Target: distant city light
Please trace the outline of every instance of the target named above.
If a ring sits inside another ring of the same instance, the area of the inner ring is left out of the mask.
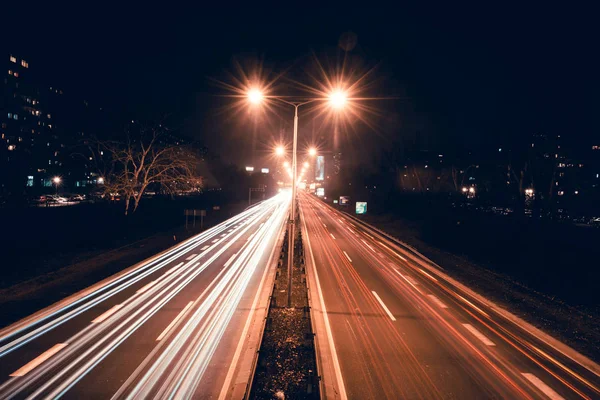
[[[304,168],[308,168],[309,167],[309,163],[307,161],[303,163]]]
[[[270,173],[269,172],[269,169],[267,168],[262,168],[261,171],[261,173],[266,174]]]
[[[284,167],[287,168],[289,167],[289,162],[287,161],[286,160],[283,164]]]
[[[275,154],[278,156],[281,156],[285,154],[285,147],[280,145],[281,146],[277,146],[275,150]]]
[[[53,182],[56,184],[59,184],[61,182],[61,178],[57,176],[53,178]]]
[[[250,166],[246,166],[245,169],[248,172],[252,172],[254,171],[254,167]]]
[[[97,180],[98,185],[99,184],[103,184],[104,183],[104,179],[103,177],[99,177]]]
[[[317,153],[317,149],[313,147],[309,148],[309,152],[308,150],[310,156],[315,156]]]

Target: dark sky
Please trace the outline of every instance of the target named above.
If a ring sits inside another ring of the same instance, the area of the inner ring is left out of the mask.
[[[376,6],[368,2],[343,2],[327,6],[316,3],[275,3],[247,2],[242,6],[227,2],[222,5],[187,7],[169,3],[155,9],[144,3],[134,5],[95,3],[61,9],[29,3],[18,9],[4,9],[2,20],[2,50],[26,57],[47,83],[63,87],[69,92],[135,117],[150,117],[172,112],[178,121],[185,121],[186,131],[222,152],[231,150],[231,125],[220,126],[212,107],[222,103],[215,97],[221,90],[210,82],[210,78],[222,78],[233,69],[232,60],[246,60],[257,57],[275,71],[286,68],[306,70],[312,54],[334,60],[345,55],[337,46],[341,34],[350,31],[357,35],[357,45],[348,56],[360,58],[368,66],[377,66],[376,84],[371,90],[375,96],[407,96],[411,99],[380,102],[375,106],[385,115],[395,117],[376,122],[377,133],[360,128],[353,137],[375,150],[395,142],[404,133],[398,126],[405,120],[417,118],[430,147],[477,148],[488,143],[504,143],[536,132],[559,133],[583,140],[599,136],[598,110],[599,104],[598,24],[591,9],[554,8],[546,3],[490,6],[486,4],[461,8],[455,4],[417,8]],[[240,145],[230,155],[238,157]]]

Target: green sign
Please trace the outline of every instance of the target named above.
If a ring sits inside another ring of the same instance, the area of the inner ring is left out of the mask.
[[[367,210],[367,202],[356,202],[356,214],[366,214]]]

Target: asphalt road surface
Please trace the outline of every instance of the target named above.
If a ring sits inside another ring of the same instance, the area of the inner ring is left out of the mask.
[[[280,194],[175,247],[60,302],[0,331],[0,398],[72,398],[76,399],[145,398],[222,398],[232,384],[231,373],[238,362],[251,310],[266,276],[267,265],[287,216],[290,194]]]
[[[524,323],[513,320],[504,312],[445,275],[440,267],[434,266],[417,253],[321,202],[311,195],[300,194],[301,224],[308,233],[305,243],[308,267],[318,278],[318,288],[310,288],[315,319],[321,311],[328,321],[321,335],[317,332],[319,346],[326,345],[330,352],[321,351],[320,361],[336,372],[329,375],[324,370],[324,379],[339,380],[328,394],[329,398],[372,399],[569,399],[600,399],[598,365],[583,357]]]

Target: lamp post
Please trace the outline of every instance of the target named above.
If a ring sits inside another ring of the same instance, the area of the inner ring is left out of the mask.
[[[279,97],[272,96],[268,96],[268,99],[275,100],[294,107],[292,159],[291,169],[292,173],[292,193],[291,208],[288,226],[288,261],[287,265],[288,273],[287,302],[287,308],[291,307],[292,270],[293,268],[295,233],[296,196],[297,192],[296,189],[298,177],[297,172],[297,147],[298,125],[298,110],[301,106],[318,101],[324,100],[322,99],[312,99],[300,102],[289,101]],[[342,109],[347,101],[347,96],[345,92],[340,90],[335,90],[329,94],[328,99],[331,106],[336,109]],[[263,102],[265,97],[261,91],[257,89],[251,89],[247,94],[248,100],[254,104],[259,104]],[[312,148],[308,150],[310,155],[316,154],[316,149]],[[277,149],[276,154],[284,151]]]
[[[57,176],[53,178],[53,182],[55,185],[55,192],[58,197],[58,187],[61,181],[61,178]]]

